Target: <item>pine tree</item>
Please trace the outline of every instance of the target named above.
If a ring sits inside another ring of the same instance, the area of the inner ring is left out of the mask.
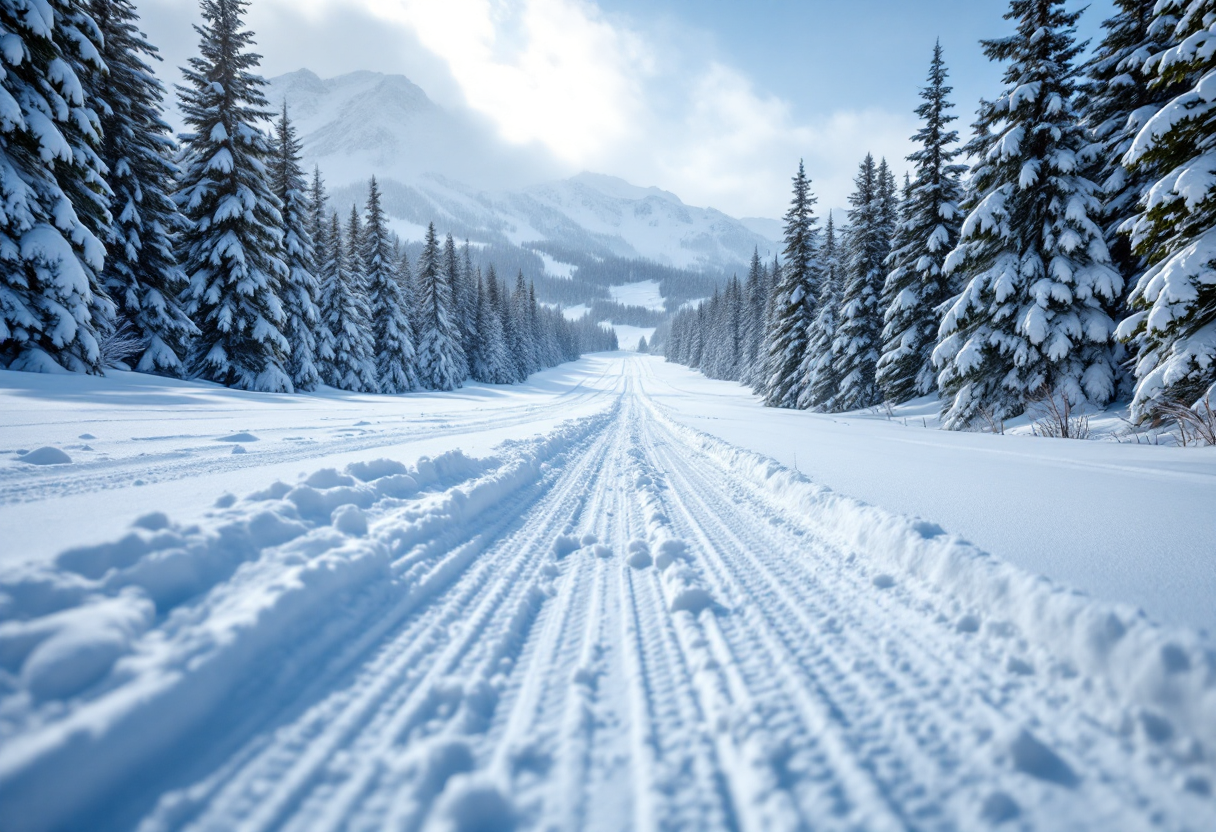
[[[957,118],[948,112],[952,106],[947,98],[953,89],[945,84],[948,76],[939,42],[935,46],[926,87],[920,92],[924,103],[915,111],[924,124],[912,139],[921,148],[906,158],[916,166],[916,180],[909,186],[895,243],[886,264],[888,269],[881,301],[883,311],[883,352],[877,364],[877,381],[887,401],[901,403],[932,392],[936,386],[936,371],[932,362],[939,323],[939,309],[952,295],[944,270],[945,256],[957,246],[961,224],[961,176],[965,168],[952,163],[959,153],[953,146],[959,135],[948,127]]]
[[[511,294],[509,306],[511,323],[509,349],[516,367],[516,374],[519,381],[524,381],[535,371],[533,349],[533,337],[531,321],[531,312],[528,301],[527,285],[521,269],[517,275],[514,291]]]
[[[286,368],[296,391],[313,391],[322,383],[317,362],[317,332],[320,321],[318,302],[320,290],[315,259],[315,244],[311,235],[312,209],[300,163],[301,146],[284,104],[276,129],[270,168],[271,187],[281,206],[283,241],[283,258],[289,272],[281,291],[285,317],[284,333],[290,343]]]
[[[762,398],[766,395],[769,380],[772,376],[782,356],[772,354],[769,349],[770,343],[770,334],[774,331],[778,308],[779,288],[782,283],[782,268],[778,256],[774,254],[774,260],[768,271],[768,278],[766,283],[767,293],[762,314],[763,326],[763,335],[760,350],[758,377],[752,389],[754,393]]]
[[[370,180],[362,253],[371,317],[372,333],[380,390],[384,393],[402,393],[417,389],[418,383],[413,330],[409,320],[401,279],[398,270],[399,258],[394,255],[377,181],[374,177]]]
[[[420,309],[420,329],[418,333],[418,371],[420,383],[426,388],[445,391],[460,388],[465,376],[466,359],[461,347],[459,330],[455,318],[451,288],[433,222],[428,229],[423,251],[418,266],[418,301]]]
[[[502,322],[504,337],[512,382],[519,382],[525,380],[526,376],[519,357],[523,350],[520,341],[521,335],[514,309],[513,296],[505,283],[500,285],[498,294],[500,318]]]
[[[1102,24],[1106,34],[1085,67],[1086,78],[1079,86],[1079,109],[1095,143],[1096,164],[1090,175],[1102,188],[1102,223],[1112,262],[1128,284],[1146,268],[1145,259],[1132,252],[1129,236],[1119,233],[1119,228],[1139,213],[1139,202],[1154,181],[1148,169],[1143,167],[1132,173],[1122,161],[1144,124],[1168,101],[1186,90],[1175,83],[1151,83],[1145,72],[1146,62],[1169,47],[1176,19],[1172,7],[1164,8],[1160,17],[1154,18],[1153,10],[1158,0],[1114,0],[1118,12]]]
[[[843,285],[843,274],[833,216],[829,213],[823,248],[823,269],[819,292],[817,313],[810,327],[806,359],[800,369],[804,377],[805,394],[799,406],[820,411],[836,411],[835,401],[839,388],[841,375],[834,347],[836,342],[838,313]]]
[[[253,74],[260,57],[247,51],[253,36],[241,21],[249,0],[201,0],[200,53],[184,72],[188,87],[179,87],[183,116],[194,133],[185,136],[185,169],[175,201],[189,223],[182,237],[185,269],[189,282],[187,311],[201,331],[188,361],[192,374],[233,387],[270,392],[292,392],[293,386],[285,367],[290,345],[282,330],[286,322],[280,292],[289,272],[283,261],[280,205],[270,188],[267,167],[271,157],[269,142],[256,124],[271,117],[262,91],[265,81]]]
[[[379,391],[375,368],[374,344],[370,336],[370,313],[364,289],[351,267],[357,255],[352,258],[349,243],[344,240],[344,232],[338,216],[333,214],[326,237],[329,248],[329,257],[323,270],[322,299],[322,312],[325,324],[333,338],[333,357],[325,366],[325,380],[330,386],[354,392],[373,393]]]
[[[1101,212],[1096,186],[1078,170],[1088,139],[1072,105],[1077,73],[1073,63],[1081,47],[1075,42],[1075,23],[1081,12],[1066,13],[1063,0],[1012,0],[1006,18],[1015,21],[1015,35],[982,43],[989,59],[1009,62],[1004,76],[1005,92],[981,113],[981,127],[991,130],[973,173],[976,201],[962,227],[959,246],[947,257],[946,268],[967,282],[945,313],[934,358],[939,374],[945,427],[960,430],[980,418],[1006,419],[1022,413],[1029,399],[1040,396],[1064,397],[1073,405],[1104,405],[1115,393],[1115,370],[1111,342],[1113,327],[1109,312],[1122,291],[1122,281],[1111,265],[1102,232],[1092,218]]]
[[[477,335],[477,348],[473,362],[472,378],[482,382],[494,384],[507,384],[514,381],[514,373],[510,363],[501,320],[498,281],[493,265],[489,265],[488,279],[483,281],[478,277],[479,290],[475,331]]]
[[[890,193],[895,190],[885,161],[877,167],[871,154],[867,154],[855,179],[856,190],[850,196],[849,227],[846,239],[846,274],[838,312],[838,328],[833,350],[838,359],[839,385],[832,405],[839,410],[851,410],[872,406],[881,401],[882,395],[875,380],[877,362],[879,355],[881,321],[880,296],[885,275],[884,264],[890,251]]]
[[[779,284],[774,287],[774,308],[766,339],[766,351],[769,363],[765,394],[765,405],[773,407],[796,407],[803,392],[803,377],[799,369],[805,357],[808,331],[815,314],[815,296],[820,269],[817,257],[817,219],[812,211],[817,200],[810,190],[802,161],[793,180],[793,198],[785,219],[785,260]]]
[[[109,215],[105,207],[109,194],[102,177],[99,117],[84,91],[95,88],[94,74],[100,72],[99,33],[75,0],[56,0],[36,7],[25,0],[0,0],[0,27],[6,48],[0,51],[0,85],[6,105],[0,124],[0,162],[3,166],[3,210],[0,217],[0,366],[15,370],[102,372],[98,329],[109,329],[115,309],[100,285],[99,274],[104,265],[105,247],[97,232],[109,228]]]
[[[469,376],[469,370],[465,348],[470,336],[466,326],[466,308],[468,293],[465,288],[460,261],[453,237],[449,232],[445,239],[443,251],[442,267],[444,282],[448,288],[450,300],[449,313],[452,324],[456,328],[459,351],[454,357],[456,363],[455,372],[461,381]]]
[[[398,270],[401,286],[403,300],[411,326],[411,330],[414,334],[415,350],[415,367],[416,363],[418,336],[421,329],[421,322],[420,307],[418,303],[418,290],[416,274],[411,265],[407,248],[403,245],[399,253]]]
[[[768,291],[766,270],[760,259],[757,247],[753,253],[744,289],[745,315],[741,336],[743,344],[742,364],[739,381],[750,388],[754,388],[763,371],[762,353],[764,334],[764,309]]]
[[[309,195],[309,215],[308,230],[313,243],[315,272],[318,289],[316,298],[318,314],[315,336],[315,358],[317,368],[322,380],[334,377],[335,337],[328,324],[332,309],[327,305],[326,288],[328,284],[327,277],[333,256],[332,247],[335,243],[330,237],[329,218],[327,206],[328,200],[319,166],[314,168],[313,180]]]
[[[1141,205],[1141,213],[1128,223],[1136,255],[1147,258],[1148,269],[1140,275],[1129,297],[1133,312],[1119,327],[1119,338],[1132,342],[1138,350],[1132,416],[1138,420],[1153,418],[1163,404],[1197,405],[1206,400],[1216,407],[1216,286],[1211,265],[1216,261],[1216,185],[1212,180],[1212,158],[1216,148],[1216,97],[1210,87],[1216,64],[1216,0],[1160,0],[1152,31],[1171,38],[1175,45],[1151,59],[1146,68],[1158,89],[1180,90],[1140,131],[1124,158],[1133,176],[1150,181]]]
[[[127,323],[142,346],[134,364],[137,371],[177,376],[183,375],[186,351],[196,329],[178,302],[187,281],[175,255],[176,236],[184,221],[171,197],[178,170],[172,159],[177,150],[162,115],[165,90],[148,63],[161,57],[137,27],[138,14],[131,0],[92,0],[91,11],[103,38],[102,57],[109,73],[97,91],[102,131],[101,158],[108,170],[107,181],[112,194],[110,210],[113,219],[105,243],[109,252],[99,280],[117,307],[118,320]]]
[[[459,272],[460,304],[461,317],[459,322],[462,335],[462,341],[467,353],[477,337],[476,328],[476,321],[478,297],[478,281],[473,267],[470,242],[466,239],[462,247],[460,254]]]

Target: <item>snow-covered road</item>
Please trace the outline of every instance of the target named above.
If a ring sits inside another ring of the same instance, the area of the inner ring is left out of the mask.
[[[645,357],[613,357],[591,379],[492,407],[459,409],[429,423],[330,437],[310,452],[284,441],[265,451],[275,425],[241,414],[263,444],[247,454],[213,453],[214,432],[181,456],[112,454],[89,465],[2,472],[0,524],[17,518],[16,509],[133,492],[130,478],[161,484],[152,494],[202,490],[215,508],[185,523],[147,511],[126,536],[9,566],[0,588],[0,830],[26,830],[789,830],[1209,830],[1216,827],[1216,666],[1210,641],[1189,631],[1161,629],[1132,611],[1070,593],[981,552],[929,523],[870,507],[817,485],[768,459],[683,424],[655,392]],[[230,498],[254,471],[262,482]]]

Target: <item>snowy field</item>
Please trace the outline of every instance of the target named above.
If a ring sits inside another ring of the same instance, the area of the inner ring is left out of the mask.
[[[537,375],[525,386],[406,397],[253,395],[120,373],[108,379],[0,374],[0,830],[32,830],[872,830],[935,829],[1210,830],[1216,827],[1216,648],[1198,629],[1213,626],[1216,458],[1210,451],[947,433],[882,420],[765,410],[739,389],[650,357],[601,354]]]
[[[617,336],[620,349],[627,351],[636,351],[640,339],[644,337],[649,341],[657,330],[652,327],[639,327],[631,325],[607,322],[607,325],[612,327]]]
[[[534,251],[542,260],[546,275],[556,278],[567,279],[572,279],[575,266],[555,259],[550,255],[542,251]]]
[[[656,281],[651,280],[634,283],[609,287],[612,300],[622,305],[642,307],[654,311],[662,312],[665,308],[665,303],[660,290],[660,284]]]

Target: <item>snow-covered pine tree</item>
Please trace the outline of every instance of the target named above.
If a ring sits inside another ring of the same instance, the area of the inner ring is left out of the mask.
[[[536,365],[538,370],[549,368],[561,363],[561,359],[558,357],[552,329],[537,300],[534,281],[529,281],[529,300],[532,322]]]
[[[370,309],[372,333],[380,392],[390,394],[410,392],[418,387],[414,335],[408,314],[399,271],[399,258],[394,253],[386,218],[381,203],[381,194],[376,178],[370,180],[361,251]]]
[[[98,95],[108,84],[108,73],[102,54],[104,37],[91,13],[91,0],[47,0],[55,18],[55,38],[60,47],[63,60],[81,86],[77,92],[64,88],[67,100],[71,101],[73,123],[67,125],[62,134],[71,147],[72,165],[79,175],[64,178],[64,190],[78,217],[96,239],[104,241],[112,237],[112,216],[109,210],[113,196],[106,180],[104,162],[99,154],[103,143],[101,117],[108,104]],[[101,283],[99,270],[93,275],[96,302],[94,317],[100,331],[113,331],[116,309]],[[51,81],[56,81],[62,67],[53,67]]]
[[[283,259],[289,271],[281,290],[285,319],[283,330],[289,344],[286,368],[296,391],[313,391],[322,383],[317,360],[317,332],[321,317],[318,305],[320,286],[318,281],[314,242],[311,235],[312,207],[300,161],[301,146],[285,102],[276,127],[270,163],[271,187],[281,206],[283,241]]]
[[[459,389],[465,377],[466,358],[461,347],[452,294],[444,261],[433,223],[428,228],[423,251],[418,264],[418,302],[420,309],[420,329],[418,333],[417,361],[419,380],[424,388],[445,391]]]
[[[799,406],[820,411],[834,411],[841,376],[834,349],[837,331],[837,319],[844,279],[833,215],[829,212],[822,254],[822,271],[816,315],[809,330],[807,354],[800,371],[804,374],[805,394]]]
[[[797,406],[804,389],[804,379],[799,369],[805,357],[808,331],[815,314],[815,299],[821,267],[817,257],[818,240],[817,221],[813,210],[817,200],[811,191],[802,160],[793,179],[793,197],[785,218],[785,261],[781,270],[779,282],[773,286],[774,308],[767,332],[765,351],[769,362],[764,401],[767,406],[792,408]]]
[[[1129,235],[1118,233],[1121,226],[1140,212],[1139,201],[1155,180],[1146,166],[1131,172],[1124,164],[1124,157],[1142,127],[1163,105],[1186,89],[1169,81],[1153,83],[1145,71],[1148,60],[1170,47],[1178,8],[1167,4],[1156,18],[1153,11],[1159,0],[1113,0],[1117,12],[1103,23],[1104,37],[1084,67],[1085,79],[1079,84],[1078,107],[1094,142],[1095,166],[1089,175],[1102,189],[1102,223],[1112,262],[1129,285],[1146,267],[1145,259],[1132,251]]]
[[[528,300],[527,284],[521,269],[518,273],[509,304],[511,321],[509,349],[517,369],[517,379],[524,382],[535,370],[531,312]]]
[[[943,395],[943,421],[947,428],[963,429],[979,418],[1007,419],[1022,413],[1029,398],[1042,395],[1064,397],[1074,405],[1104,405],[1114,395],[1116,378],[1111,342],[1114,326],[1109,313],[1122,291],[1122,280],[1111,264],[1102,233],[1092,218],[1100,214],[1098,188],[1080,172],[1088,137],[1072,105],[1077,75],[1073,62],[1080,49],[1074,35],[1079,12],[1066,12],[1063,0],[1012,0],[1006,18],[1015,22],[1016,32],[1009,37],[982,42],[988,58],[1007,62],[1002,95],[981,113],[981,127],[990,131],[972,175],[977,202],[964,222],[958,247],[946,259],[946,271],[967,281],[944,315],[934,356]]]
[[[507,284],[504,282],[499,285],[498,293],[499,311],[504,333],[504,341],[513,382],[518,382],[526,379],[519,359],[519,355],[522,348],[519,342],[521,337],[514,311],[514,305],[511,292]]]
[[[328,199],[320,169],[316,165],[309,194],[309,235],[313,242],[315,275],[317,279],[318,292],[316,297],[318,313],[314,350],[317,369],[323,381],[334,376],[333,365],[335,354],[335,337],[328,325],[331,311],[326,296],[327,277],[333,256],[332,247],[334,243],[330,235],[330,221],[327,206]]]
[[[1216,151],[1216,92],[1211,81],[1216,77],[1216,0],[1158,0],[1153,31],[1172,24],[1173,46],[1149,60],[1147,68],[1154,85],[1181,90],[1144,125],[1123,159],[1135,176],[1151,180],[1141,204],[1141,213],[1128,223],[1136,253],[1147,259],[1148,269],[1140,275],[1129,297],[1133,312],[1119,327],[1119,338],[1133,342],[1139,353],[1134,367],[1136,384],[1131,411],[1136,420],[1152,419],[1162,405],[1180,402],[1193,407],[1206,400],[1216,405],[1216,277],[1216,185],[1212,178],[1212,159]]]
[[[470,242],[466,239],[460,251],[459,280],[461,302],[460,307],[462,315],[460,323],[463,344],[467,354],[477,338],[476,321],[478,298],[478,279],[472,261]]]
[[[738,381],[741,377],[741,366],[744,347],[743,339],[744,325],[743,316],[745,307],[742,285],[735,274],[728,284],[723,294],[723,307],[719,333],[720,337],[719,366],[720,379]]]
[[[948,75],[939,41],[935,46],[926,87],[920,92],[924,102],[916,111],[923,125],[912,139],[920,148],[906,158],[916,166],[916,176],[903,203],[903,217],[896,235],[896,242],[886,264],[888,269],[881,302],[883,313],[883,352],[877,364],[877,381],[887,401],[901,403],[934,391],[937,374],[932,362],[940,318],[939,309],[952,295],[944,270],[945,256],[956,247],[961,226],[961,176],[966,167],[954,164],[958,134],[948,126],[957,118],[949,112],[953,105],[947,99],[952,90],[946,83]]]
[[[768,381],[772,376],[779,357],[769,353],[769,338],[774,329],[778,307],[779,290],[782,280],[782,270],[779,257],[774,255],[773,263],[768,269],[766,285],[767,290],[762,317],[763,322],[763,331],[758,362],[759,366],[756,383],[752,387],[753,393],[764,399],[768,386]]]
[[[201,0],[200,53],[184,71],[187,86],[179,86],[182,114],[193,132],[182,137],[185,147],[184,171],[175,200],[189,222],[182,236],[184,268],[188,279],[187,310],[202,333],[194,343],[188,364],[191,374],[232,387],[269,392],[290,392],[294,389],[286,368],[290,345],[283,331],[286,321],[280,294],[289,271],[283,261],[280,206],[269,185],[268,166],[271,156],[269,142],[257,124],[271,117],[262,89],[265,82],[251,72],[258,66],[259,56],[248,51],[253,35],[242,23],[249,0]]]
[[[0,161],[3,165],[3,209],[0,219],[0,365],[15,370],[101,372],[98,330],[109,328],[114,309],[100,285],[99,274],[104,265],[105,247],[96,232],[108,225],[102,163],[95,150],[100,144],[98,117],[84,91],[91,88],[89,74],[101,71],[97,32],[80,19],[80,5],[62,0],[36,6],[25,0],[0,0],[0,26],[6,47],[0,51],[0,89],[7,104],[0,125]]]
[[[743,344],[742,348],[740,382],[748,387],[754,387],[762,368],[761,353],[764,334],[764,325],[763,314],[768,289],[765,268],[760,259],[758,249],[754,250],[744,288],[744,318],[741,336]]]
[[[352,261],[359,259],[356,255],[352,258],[350,247],[338,216],[333,214],[326,236],[329,253],[323,273],[321,305],[324,322],[333,339],[333,358],[324,365],[326,383],[333,387],[354,392],[374,393],[378,391],[375,362],[374,343],[371,338],[370,312],[363,286],[351,269]]]
[[[187,347],[196,330],[178,301],[187,281],[175,254],[176,235],[184,221],[171,197],[178,170],[172,158],[177,150],[163,115],[165,90],[148,63],[161,57],[137,27],[138,15],[132,0],[92,0],[91,11],[103,38],[102,58],[110,72],[95,93],[101,113],[102,141],[100,152],[112,196],[110,206],[112,221],[105,244],[109,253],[100,277],[102,285],[117,307],[117,320],[129,324],[142,349],[132,363],[137,371],[182,376]]]
[[[402,246],[399,253],[398,272],[401,282],[403,300],[415,339],[415,356],[417,352],[418,335],[421,329],[421,318],[420,307],[418,303],[418,292],[417,275],[410,262],[407,246]]]
[[[881,324],[880,297],[885,275],[884,263],[890,251],[891,231],[889,224],[889,192],[894,190],[886,164],[877,167],[871,154],[867,154],[855,179],[855,191],[850,195],[849,228],[846,237],[846,258],[845,281],[838,310],[837,335],[833,346],[840,380],[832,408],[838,410],[850,410],[872,406],[881,401],[882,395],[875,380],[876,367],[879,354]]]
[[[488,277],[483,282],[478,274],[479,296],[475,326],[477,350],[473,362],[473,378],[482,382],[494,384],[510,384],[516,379],[509,357],[501,320],[498,279],[493,264],[488,267]]]
[[[444,281],[448,288],[450,300],[449,315],[457,333],[457,342],[460,347],[455,371],[461,381],[469,376],[468,358],[466,352],[466,346],[471,336],[466,326],[466,310],[469,296],[464,283],[460,260],[452,234],[448,233],[445,238],[442,255],[442,269]]]

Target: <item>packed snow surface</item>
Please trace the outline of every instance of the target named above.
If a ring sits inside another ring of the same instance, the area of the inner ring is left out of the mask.
[[[591,357],[535,376],[526,386],[399,397],[257,395],[130,375],[99,379],[0,373],[0,527],[7,545],[0,566],[0,829],[9,830],[797,830],[926,829],[1209,830],[1216,826],[1216,653],[1194,626],[1162,626],[1127,603],[1143,583],[1177,581],[1176,601],[1212,596],[1210,511],[1216,460],[1202,452],[1016,437],[960,436],[882,421],[780,413],[659,359],[620,353]],[[1047,523],[1059,539],[1050,569],[1026,570],[1021,526]],[[1088,573],[1098,551],[1118,578],[1094,598],[1035,574]],[[983,517],[991,555],[936,522],[957,501]],[[1146,524],[1172,549],[1150,571],[1118,537]],[[1030,514],[994,505],[990,479],[1013,496],[1032,485],[1045,492]],[[70,464],[22,465],[18,449],[62,448]],[[1110,501],[1133,484],[1164,502]],[[1209,554],[1207,573],[1187,565],[1191,547]],[[1190,508],[1187,515],[1154,512],[1170,500]]]

